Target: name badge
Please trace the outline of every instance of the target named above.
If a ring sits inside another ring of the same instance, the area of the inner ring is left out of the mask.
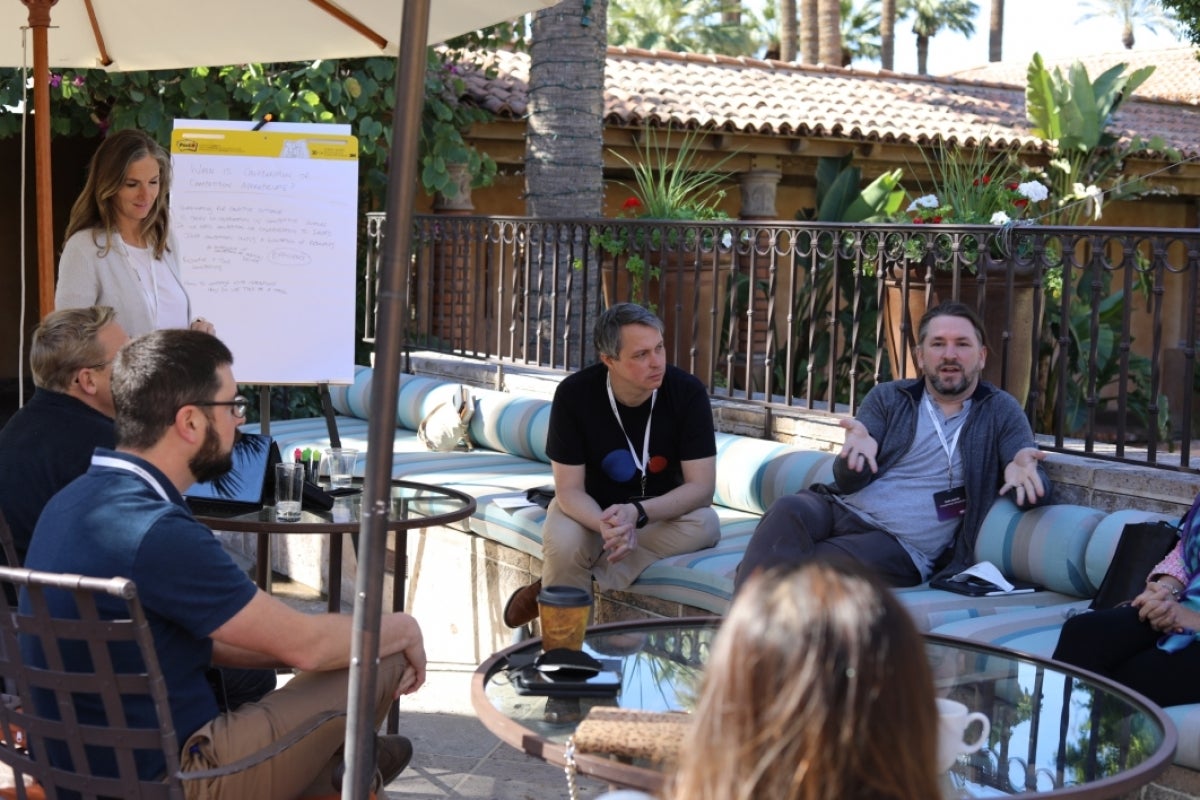
[[[933,493],[933,496],[938,520],[943,522],[956,519],[965,515],[967,503],[965,485],[956,488]]]

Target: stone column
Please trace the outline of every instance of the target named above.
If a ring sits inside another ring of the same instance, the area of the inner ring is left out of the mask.
[[[447,164],[447,171],[454,180],[457,190],[453,197],[448,197],[439,192],[435,196],[433,206],[435,213],[446,214],[468,214],[474,210],[472,199],[472,176],[466,164]]]
[[[782,174],[777,158],[757,158],[752,159],[752,168],[739,176],[741,191],[741,205],[740,218],[746,220],[775,220],[779,218],[776,208],[776,193]]]

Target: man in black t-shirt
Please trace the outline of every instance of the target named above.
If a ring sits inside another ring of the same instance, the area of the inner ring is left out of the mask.
[[[699,379],[666,363],[662,321],[640,305],[622,302],[605,311],[597,322],[593,338],[601,361],[564,379],[554,395],[546,449],[552,464],[556,491],[543,525],[543,579],[514,592],[504,608],[504,622],[512,628],[523,626],[538,616],[537,596],[542,584],[575,586],[591,592],[593,576],[602,590],[624,589],[649,565],[660,558],[713,546],[719,539],[719,519],[711,506],[715,485],[715,437],[707,391]]]

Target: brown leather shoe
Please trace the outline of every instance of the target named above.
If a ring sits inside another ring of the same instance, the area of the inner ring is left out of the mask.
[[[537,599],[542,587],[542,583],[540,579],[533,583],[517,590],[512,594],[506,603],[503,612],[503,621],[509,627],[514,629],[524,626],[538,617],[539,611]]]

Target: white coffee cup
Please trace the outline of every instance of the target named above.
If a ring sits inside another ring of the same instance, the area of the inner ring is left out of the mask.
[[[940,718],[939,725],[938,766],[939,772],[945,772],[951,768],[959,756],[976,752],[988,741],[990,730],[990,722],[987,716],[980,712],[969,712],[967,706],[960,702],[939,697],[936,701]],[[968,729],[975,720],[981,724],[977,737],[971,742],[963,741]]]

